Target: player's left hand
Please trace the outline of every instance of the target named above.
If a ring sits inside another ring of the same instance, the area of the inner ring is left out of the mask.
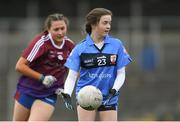
[[[109,94],[106,99],[103,103],[103,105],[107,105],[114,95],[115,96],[118,92],[114,89],[110,89],[109,92]]]
[[[74,110],[71,100],[71,99],[70,95],[63,92],[64,90],[60,88],[59,87],[56,91],[57,96],[58,95],[62,95],[61,96],[65,105],[68,110]]]

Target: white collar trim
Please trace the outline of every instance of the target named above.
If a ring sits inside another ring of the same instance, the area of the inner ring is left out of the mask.
[[[51,42],[55,48],[62,49],[65,43],[65,39],[63,39],[62,44],[60,46],[55,44],[53,39],[52,38],[51,34],[49,33],[48,35],[51,41]]]

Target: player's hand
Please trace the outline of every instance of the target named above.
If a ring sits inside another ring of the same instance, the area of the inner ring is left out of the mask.
[[[118,92],[114,89],[110,89],[109,92],[109,94],[106,99],[103,103],[103,105],[107,105],[114,95],[115,96]]]
[[[56,90],[56,94],[59,95],[61,95],[62,98],[66,108],[69,110],[74,110],[71,100],[71,99],[70,95],[63,92],[63,89],[59,88]]]
[[[53,76],[49,75],[45,76],[42,75],[40,81],[42,81],[43,84],[47,87],[53,86],[51,85],[56,81],[58,80]]]

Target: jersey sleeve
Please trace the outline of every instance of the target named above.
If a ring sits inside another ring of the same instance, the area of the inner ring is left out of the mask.
[[[71,52],[75,46],[74,42],[72,41],[70,41],[70,46],[69,44],[70,52]]]
[[[79,56],[77,47],[75,47],[72,51],[67,60],[65,64],[66,67],[70,69],[78,72],[80,68],[80,56]]]
[[[44,44],[44,43],[43,39],[39,39],[35,38],[36,39],[32,40],[28,46],[23,52],[21,56],[25,58],[26,59],[31,62],[35,60],[39,57],[43,55],[45,51],[45,48],[43,44]]]
[[[130,63],[132,60],[130,56],[127,52],[125,48],[122,43],[121,43],[120,47],[118,51],[118,56],[117,69],[120,69]]]

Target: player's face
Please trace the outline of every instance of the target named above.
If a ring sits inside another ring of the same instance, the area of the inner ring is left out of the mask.
[[[112,21],[111,15],[105,15],[101,17],[98,24],[96,25],[94,31],[98,34],[100,35],[98,36],[106,36],[109,32],[111,28],[111,19]]]
[[[51,22],[51,26],[48,30],[49,33],[51,33],[52,37],[55,42],[55,43],[60,44],[58,43],[62,42],[63,39],[66,34],[67,30],[67,28],[66,24],[64,20],[59,20],[57,21],[53,21]]]

